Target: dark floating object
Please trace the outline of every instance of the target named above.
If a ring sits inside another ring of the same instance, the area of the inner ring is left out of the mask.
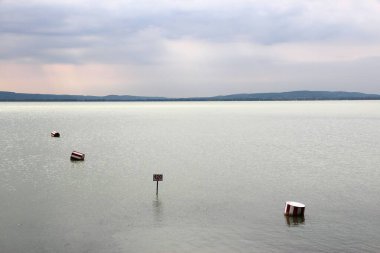
[[[70,158],[71,160],[80,161],[84,161],[85,155],[85,154],[75,151],[73,151]]]
[[[51,137],[60,137],[60,133],[56,131],[52,131],[54,132],[51,132]]]
[[[304,204],[297,202],[291,201],[287,201],[285,205],[284,214],[286,216],[304,216],[305,206]]]

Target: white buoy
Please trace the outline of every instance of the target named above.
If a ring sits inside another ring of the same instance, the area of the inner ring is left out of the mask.
[[[71,158],[71,160],[83,161],[85,157],[85,154],[75,151],[73,151],[70,158]]]
[[[287,201],[285,205],[284,214],[284,215],[289,216],[304,216],[305,206],[304,204],[297,202],[291,201]]]
[[[52,131],[54,132],[51,132],[51,137],[60,137],[60,133],[56,131]]]

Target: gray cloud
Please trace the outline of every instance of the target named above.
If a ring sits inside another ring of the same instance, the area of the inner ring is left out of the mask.
[[[123,89],[145,94],[152,91],[162,90],[171,95],[192,93],[196,95],[248,91],[280,90],[309,88],[338,89],[345,85],[354,91],[354,84],[367,83],[366,88],[355,86],[362,90],[375,91],[378,78],[374,69],[378,67],[380,53],[378,28],[380,24],[380,5],[378,1],[339,0],[335,1],[275,1],[253,0],[221,1],[183,1],[167,0],[153,1],[96,1],[67,1],[22,0],[0,2],[0,62],[19,64],[39,64],[43,65],[62,64],[77,66],[95,64],[124,69],[135,82],[127,87],[123,82],[132,82],[119,71],[120,79],[113,87],[122,93]]]
[[[357,17],[359,21],[355,20],[355,12],[343,13],[335,13],[327,8],[318,13],[306,4],[290,4],[285,8],[275,8],[271,5],[258,1],[249,4],[245,2],[240,6],[227,9],[223,5],[215,9],[186,10],[174,9],[164,9],[153,12],[142,11],[135,13],[126,6],[121,4],[119,12],[95,6],[82,6],[59,4],[55,5],[41,4],[22,4],[2,3],[0,10],[0,30],[2,39],[1,48],[7,53],[2,53],[1,57],[7,59],[24,57],[41,61],[78,62],[89,60],[94,61],[138,61],[147,62],[149,57],[155,56],[154,50],[161,50],[157,45],[161,39],[180,39],[184,37],[194,38],[207,41],[222,42],[245,40],[254,43],[271,45],[272,44],[308,41],[308,42],[336,40],[360,41],[369,39],[378,42],[378,33],[373,31],[368,25],[378,27],[380,20],[377,16],[361,17]],[[52,50],[62,48],[87,48],[83,54],[61,56]],[[140,36],[148,30],[156,30],[156,38]],[[136,51],[141,57],[136,57]],[[349,18],[345,15],[354,15]]]

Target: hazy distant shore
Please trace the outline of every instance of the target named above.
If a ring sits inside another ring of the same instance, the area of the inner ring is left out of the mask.
[[[198,97],[176,98],[158,97],[119,95],[96,96],[76,95],[37,94],[20,93],[10,92],[0,92],[0,101],[5,102],[76,102],[74,101],[83,102],[142,102],[185,101],[303,101],[326,100],[380,100],[380,95],[376,94],[369,94],[357,92],[331,91],[296,91],[273,93],[263,93],[241,94],[237,94],[207,97]]]

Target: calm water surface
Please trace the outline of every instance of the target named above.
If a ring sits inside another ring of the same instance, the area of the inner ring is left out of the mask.
[[[339,102],[238,102],[172,103],[0,103],[0,252],[34,253],[49,252],[147,252],[380,252],[380,101],[343,101]],[[286,200],[295,200],[306,204],[305,220],[286,220],[282,213]],[[164,173],[164,181],[160,183],[159,196],[155,196],[155,185],[152,179],[152,173]],[[69,155],[74,150],[86,153],[85,162],[70,162]],[[61,131],[61,138],[51,138],[49,133],[54,130]]]

